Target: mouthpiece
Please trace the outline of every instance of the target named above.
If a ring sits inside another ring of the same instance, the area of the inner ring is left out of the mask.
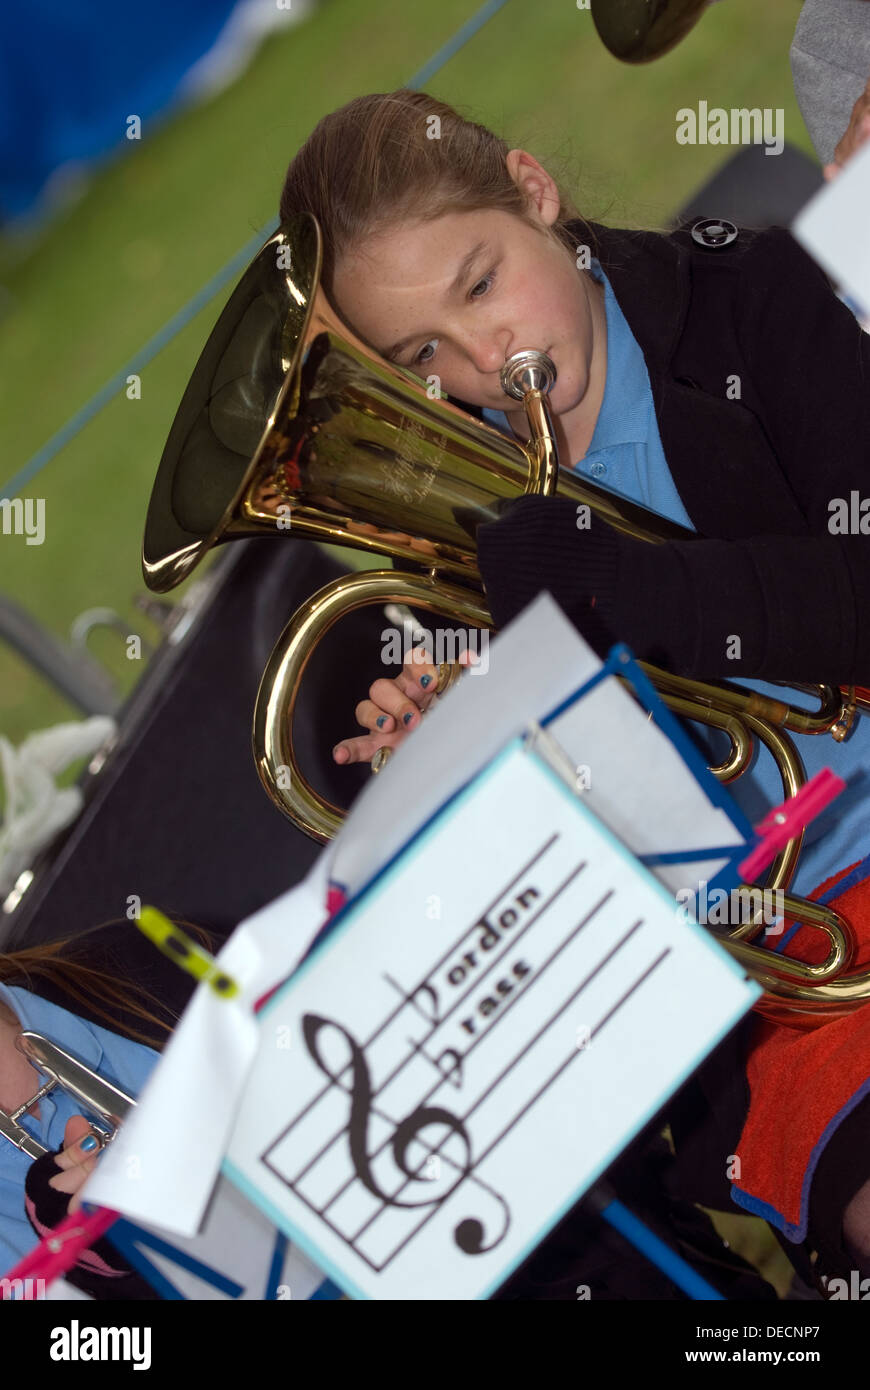
[[[506,360],[500,374],[500,382],[503,390],[517,400],[522,400],[530,390],[537,389],[546,395],[555,383],[557,374],[555,365],[550,357],[544,352],[535,350],[521,350]]]

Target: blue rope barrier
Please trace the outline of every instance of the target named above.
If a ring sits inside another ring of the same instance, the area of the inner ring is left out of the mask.
[[[487,22],[507,4],[509,0],[487,0],[486,4],[460,28],[457,32],[406,85],[410,89],[417,90],[425,85],[435,73],[484,27]]]
[[[263,244],[277,229],[280,220],[276,217],[241,249],[125,365],[39,449],[9,481],[0,496],[11,499],[31,483],[34,478],[99,412],[126,385],[128,377],[139,373],[196,315],[231,280],[241,272]],[[419,89],[465,45],[510,0],[488,0],[418,72],[406,85],[413,90]]]
[[[32,480],[69,441],[77,435],[126,384],[128,377],[140,372],[250,260],[271,231],[256,235],[219,271],[81,408],[49,440],[8,483],[2,496],[12,498]]]

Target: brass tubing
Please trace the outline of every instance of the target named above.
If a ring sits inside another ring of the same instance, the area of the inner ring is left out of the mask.
[[[674,713],[720,729],[732,739],[731,754],[724,764],[710,769],[724,784],[744,770],[747,761],[746,748],[751,755],[754,735],[767,748],[776,763],[783,786],[783,801],[796,793],[806,780],[802,760],[788,736],[747,712],[729,715],[712,707],[706,699],[695,700],[693,683],[662,673],[666,677],[659,692],[663,700]],[[803,839],[802,831],[780,850],[769,868],[765,888],[768,892],[786,888],[793,878]],[[755,934],[762,923],[749,922],[731,929],[738,939]],[[683,684],[691,693],[682,695],[674,692]],[[731,763],[739,763],[738,773],[728,773]],[[653,672],[658,686],[658,668],[646,667],[648,672]]]
[[[818,988],[849,968],[854,954],[850,933],[843,918],[827,907],[790,896],[783,901],[788,904],[787,915],[800,915],[800,925],[815,926],[829,937],[830,949],[825,961],[814,965],[736,939],[733,935],[716,934],[721,943],[747,966],[752,965],[752,973],[765,985],[776,982],[776,993],[786,993],[779,982],[793,982],[797,992],[788,997],[807,999],[820,997]]]
[[[793,732],[812,734],[833,733],[837,741],[841,741],[852,726],[856,713],[856,702],[854,696],[854,687],[843,689],[828,685],[793,682],[794,688],[803,689],[819,698],[819,708],[815,711],[801,711],[792,705],[787,706],[788,714],[784,727]]]
[[[762,719],[769,725],[804,734],[828,734],[840,730],[840,739],[847,732],[855,713],[855,702],[836,687],[795,682],[793,687],[817,694],[820,702],[818,711],[808,711],[751,690],[731,687],[726,683],[691,680],[692,698],[732,712],[742,717],[745,712]],[[672,688],[678,690],[684,679],[640,660],[639,664],[661,690]]]
[[[254,756],[263,786],[275,805],[312,838],[324,844],[340,829],[345,812],[313,790],[298,765],[292,742],[292,720],[303,673],[318,641],[341,617],[369,604],[404,603],[433,612],[448,612],[476,628],[489,628],[492,620],[482,600],[456,586],[428,576],[389,570],[361,572],[338,578],[322,588],[297,610],[277,641],[259,686],[252,735]]]
[[[539,389],[527,392],[523,402],[531,432],[531,440],[527,450],[530,455],[531,471],[527,489],[528,493],[546,496],[555,495],[560,480],[559,469],[552,419],[547,398]]]

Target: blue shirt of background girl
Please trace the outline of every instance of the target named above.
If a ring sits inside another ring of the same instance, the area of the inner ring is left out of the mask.
[[[141,1092],[160,1055],[156,1050],[91,1023],[23,988],[0,984],[0,998],[19,1018],[22,1029],[39,1032],[134,1097]],[[40,1242],[24,1211],[24,1185],[26,1172],[33,1160],[0,1135],[0,1275],[4,1274]],[[39,1120],[28,1114],[20,1119],[21,1125],[50,1151],[63,1147],[65,1125],[72,1116],[83,1113],[80,1104],[64,1091],[56,1088],[39,1102]],[[34,1071],[34,1093],[41,1079]]]

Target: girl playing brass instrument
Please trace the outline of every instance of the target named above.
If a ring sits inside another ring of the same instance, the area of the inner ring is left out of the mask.
[[[461,406],[522,440],[530,436],[524,415],[503,394],[498,376],[505,359],[522,348],[544,349],[558,368],[550,398],[561,464],[699,533],[697,540],[653,545],[616,532],[594,516],[581,528],[573,501],[525,496],[476,533],[479,563],[495,625],[500,627],[547,588],[601,656],[620,639],[639,657],[688,678],[737,680],[800,705],[802,694],[764,685],[768,681],[870,685],[870,340],[817,267],[782,227],[749,232],[712,216],[667,234],[614,229],[583,219],[541,163],[427,93],[403,91],[361,97],[323,118],[289,165],[280,201],[282,221],[303,210],[316,215],[324,238],[323,289],[339,313],[373,350],[434,382]],[[829,1264],[870,1258],[867,1169],[835,1158],[869,1123],[870,1009],[823,1027],[827,1052],[814,1034],[794,1060],[809,1069],[823,1094],[827,1066],[850,1081],[831,1113],[812,1112],[818,1140],[781,1186],[762,1162],[725,1196],[766,1215],[790,1246],[811,1240]],[[829,765],[850,788],[810,829],[793,891],[807,893],[850,866],[847,892],[857,891],[870,874],[864,801],[870,758],[870,721],[862,716],[847,742],[808,738],[801,747],[809,775]],[[379,747],[394,747],[413,731],[433,696],[437,671],[423,656],[393,679],[376,679],[355,712],[364,734],[342,740],[333,752],[337,762],[370,761]],[[761,763],[732,787],[735,798],[756,825],[783,794],[771,764]],[[753,1106],[742,1136],[753,1153],[752,1115],[781,1061],[769,1039],[754,1038]],[[777,1112],[784,1128],[809,1124],[789,1097]],[[813,1182],[824,1156],[827,1189]],[[870,907],[862,905],[870,952]]]

